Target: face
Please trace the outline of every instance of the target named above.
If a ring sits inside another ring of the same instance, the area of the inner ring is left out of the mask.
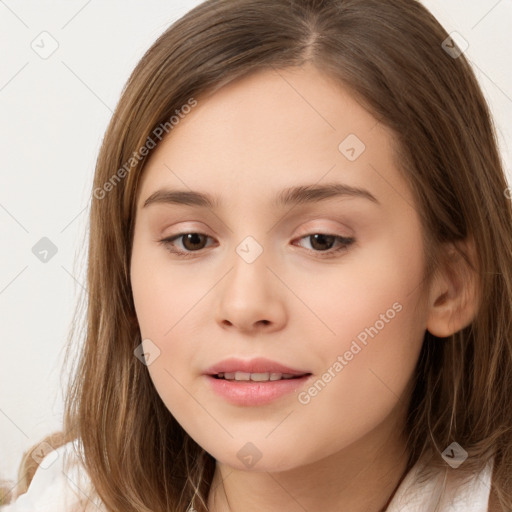
[[[143,173],[138,196],[131,265],[132,291],[150,376],[164,404],[193,439],[220,462],[239,469],[280,470],[295,468],[339,452],[377,431],[394,414],[412,376],[424,335],[427,316],[422,282],[425,266],[420,221],[412,195],[393,161],[393,135],[353,99],[348,92],[309,65],[301,68],[257,72],[202,98],[157,147]],[[304,377],[266,382],[229,382],[205,374],[210,367],[233,357],[245,362],[262,357],[305,373]],[[213,204],[204,206],[188,197],[156,192],[161,190],[195,192],[211,196]],[[285,192],[295,187],[323,187],[337,185],[334,191],[294,195],[303,200],[293,203],[294,194]]]

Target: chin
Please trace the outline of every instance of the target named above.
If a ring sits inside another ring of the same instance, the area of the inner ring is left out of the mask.
[[[291,470],[313,461],[304,460],[305,452],[299,454],[296,447],[291,442],[289,446],[281,443],[277,446],[268,439],[260,442],[242,441],[232,441],[228,446],[224,445],[221,447],[217,446],[211,451],[204,447],[216,460],[216,461],[237,471],[258,472],[279,472]]]

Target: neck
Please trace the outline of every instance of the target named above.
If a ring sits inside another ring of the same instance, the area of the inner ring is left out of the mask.
[[[349,510],[353,512],[384,512],[406,471],[408,453],[406,449],[406,443],[394,417],[387,419],[375,429],[351,445],[322,459],[303,466],[280,472],[259,472],[238,470],[217,462],[208,499],[208,511],[213,512],[259,512],[263,510],[270,512],[302,512],[306,510]]]

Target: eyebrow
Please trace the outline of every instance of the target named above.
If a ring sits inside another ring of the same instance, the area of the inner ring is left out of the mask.
[[[376,197],[367,190],[362,188],[350,186],[346,184],[338,183],[329,183],[322,185],[303,185],[291,187],[283,190],[275,197],[272,206],[276,208],[294,205],[313,203],[336,197],[354,197],[367,199],[377,204],[380,204]],[[160,189],[151,194],[144,202],[143,207],[144,208],[152,204],[175,204],[195,206],[212,209],[217,209],[220,205],[219,198],[206,193],[195,191]]]

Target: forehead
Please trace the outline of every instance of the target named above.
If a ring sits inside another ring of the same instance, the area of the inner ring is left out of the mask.
[[[156,148],[146,166],[140,185],[138,205],[140,209],[150,193],[163,186],[176,188],[208,191],[217,196],[244,201],[256,197],[261,201],[267,197],[274,202],[277,191],[299,184],[330,182],[344,183],[348,186],[371,189],[373,196],[379,196],[379,190],[394,185],[399,195],[409,195],[395,168],[393,134],[368,112],[338,83],[309,65],[298,68],[263,70],[238,80],[214,92],[197,97],[197,105],[189,114],[185,115]]]

